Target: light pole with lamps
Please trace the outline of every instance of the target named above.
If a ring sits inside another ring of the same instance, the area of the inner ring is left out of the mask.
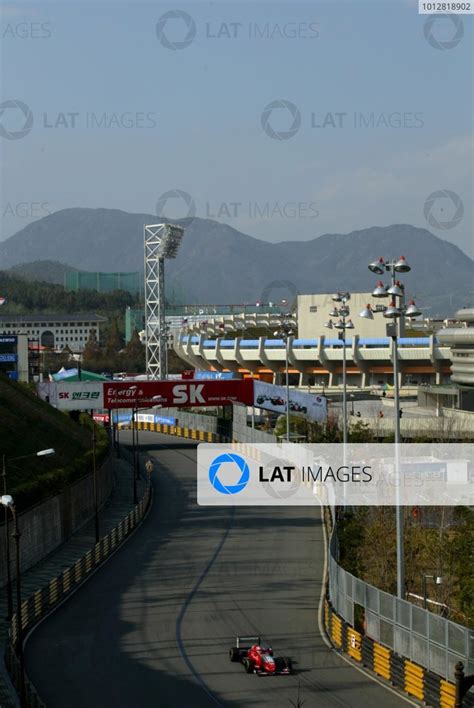
[[[137,454],[137,450],[135,430],[135,408],[133,408],[132,411],[131,421],[132,425],[132,435],[133,457],[133,465],[132,469],[133,479],[133,502],[135,506],[138,503],[137,488],[137,464],[136,460]]]
[[[11,619],[13,612],[12,589],[11,577],[10,558],[9,533],[9,520],[8,509],[5,504],[4,525],[5,555],[7,574],[7,622]],[[55,451],[52,447],[34,453],[7,459],[5,455],[2,455],[2,467],[3,489],[3,494],[7,496],[7,464],[34,457],[43,457],[55,455]]]
[[[330,313],[330,317],[337,317],[340,319],[334,323],[331,318],[324,326],[329,329],[335,328],[339,330],[338,337],[342,342],[343,348],[343,443],[347,446],[348,438],[347,405],[347,368],[346,345],[346,330],[350,329],[354,329],[354,325],[350,319],[346,319],[350,316],[350,311],[347,304],[350,299],[350,293],[346,292],[339,292],[331,297],[334,302],[342,304],[340,308],[334,307]]]
[[[285,320],[280,323],[279,329],[274,332],[274,336],[279,336],[283,338],[285,342],[285,360],[286,382],[286,436],[287,442],[290,442],[290,410],[289,405],[290,401],[289,396],[289,346],[290,336],[292,336],[294,332],[293,325],[290,321]]]
[[[405,329],[405,318],[416,318],[422,314],[412,299],[406,307],[404,303],[405,291],[404,286],[396,278],[396,273],[408,273],[411,269],[405,257],[401,256],[398,260],[386,260],[382,258],[369,264],[368,267],[370,271],[378,275],[383,275],[386,271],[391,273],[391,285],[386,287],[382,281],[378,282],[372,294],[377,298],[392,297],[388,306],[380,306],[374,311],[369,303],[359,315],[364,318],[372,320],[375,313],[382,313],[384,317],[392,321],[387,327],[387,334],[392,340],[394,390],[395,418],[394,424],[395,432],[395,465],[397,477],[399,473],[400,415],[400,390],[398,359],[398,336],[403,336]],[[402,600],[405,596],[404,529],[404,512],[399,497],[401,485],[397,484],[396,491],[397,495],[396,516],[397,562],[397,596]]]
[[[14,530],[13,537],[15,541],[16,573],[16,585],[17,627],[17,650],[19,662],[20,686],[20,704],[22,708],[26,707],[25,682],[24,660],[23,645],[23,637],[21,589],[20,543],[21,534],[18,527],[18,515],[13,498],[9,495],[2,495],[0,501],[8,515],[8,508],[11,511],[14,522]]]

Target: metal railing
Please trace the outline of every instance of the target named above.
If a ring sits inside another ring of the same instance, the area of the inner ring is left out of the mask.
[[[365,634],[402,656],[446,679],[452,680],[456,663],[462,661],[468,674],[474,673],[474,632],[469,629],[369,585],[343,569],[336,561],[337,537],[333,531],[330,542],[328,591],[330,601],[338,614],[354,628],[354,609],[357,604],[364,609]]]

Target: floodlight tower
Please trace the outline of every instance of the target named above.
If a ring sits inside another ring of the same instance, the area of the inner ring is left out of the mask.
[[[145,327],[146,367],[147,379],[167,379],[167,334],[165,322],[165,294],[164,263],[165,259],[175,258],[184,232],[182,227],[169,224],[144,225],[144,267],[145,289]]]

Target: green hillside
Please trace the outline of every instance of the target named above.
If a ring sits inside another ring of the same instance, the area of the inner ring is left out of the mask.
[[[52,260],[39,260],[31,262],[15,265],[7,271],[11,275],[22,279],[39,281],[62,285],[64,284],[64,278],[65,274],[77,271],[74,267]]]
[[[126,307],[138,303],[137,299],[127,292],[123,291],[117,291],[110,293],[100,293],[92,290],[66,291],[62,285],[33,280],[29,281],[5,271],[0,271],[0,296],[6,298],[6,303],[2,306],[1,314],[23,314],[47,312],[62,313],[80,313],[84,312],[113,313],[117,312],[122,315]]]
[[[60,491],[63,487],[92,470],[91,431],[91,420],[83,416],[78,424],[67,415],[58,411],[42,401],[28,387],[0,376],[0,455],[5,455],[7,462],[7,492],[13,496],[19,509],[23,509]],[[107,455],[108,439],[105,430],[99,427],[97,431],[98,464]],[[36,457],[35,452],[47,448],[54,448],[57,455],[49,457]],[[16,461],[12,458],[32,454],[32,457]]]

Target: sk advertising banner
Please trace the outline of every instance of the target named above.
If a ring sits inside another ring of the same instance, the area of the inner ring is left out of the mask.
[[[102,384],[104,389],[103,407],[108,409],[117,408],[129,408],[150,407],[158,405],[165,407],[189,407],[230,405],[236,401],[251,406],[253,402],[253,379],[246,380],[202,381],[188,380],[179,382],[171,381],[117,382]]]
[[[48,402],[55,407],[62,410],[79,410],[104,409],[103,382],[76,382],[72,383],[62,382],[43,382],[38,385],[38,392],[40,397]]]

